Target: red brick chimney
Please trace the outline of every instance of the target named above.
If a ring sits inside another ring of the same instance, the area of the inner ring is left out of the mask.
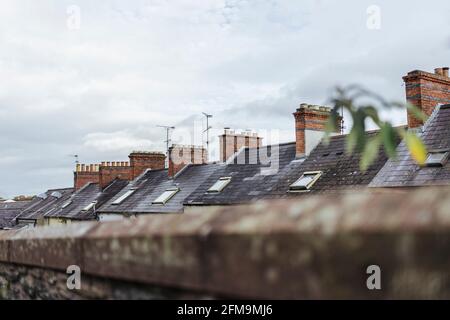
[[[261,147],[263,138],[259,137],[257,133],[253,133],[250,131],[246,131],[241,133],[237,133],[229,128],[225,128],[223,134],[219,136],[220,150],[220,161],[225,162],[243,147],[248,147],[252,148]]]
[[[166,156],[162,153],[158,152],[132,152],[129,156],[132,173],[131,171],[132,179],[136,178],[140,175],[147,169],[157,170],[165,168],[165,160]]]
[[[99,169],[100,177],[99,183],[101,188],[106,188],[110,183],[116,179],[126,180],[131,181],[132,179],[132,169],[128,162],[102,162]]]
[[[403,79],[405,83],[406,94],[406,98],[409,103],[414,105],[423,111],[426,115],[430,116],[435,108],[439,104],[450,104],[450,85],[449,70],[448,66],[443,68],[436,68],[434,73],[417,70],[408,73]],[[424,125],[421,120],[415,118],[412,114],[408,112],[408,128],[414,128]]]
[[[314,105],[301,104],[294,114],[295,119],[296,137],[296,157],[299,158],[308,155],[321,141],[324,135],[327,123],[331,113],[331,109],[327,107]],[[342,119],[339,115],[337,132],[341,132]]]
[[[169,167],[168,171],[169,177],[173,177],[184,168],[187,164],[207,164],[208,160],[207,150],[205,148],[198,146],[173,145],[169,149]]]
[[[130,162],[119,161],[109,162],[103,162],[100,164],[92,164],[88,165],[82,164],[77,164],[76,170],[74,173],[74,187],[77,190],[89,183],[99,183],[102,188],[107,187],[114,179],[119,179],[131,181],[140,175],[147,169],[157,170],[165,168],[165,154],[158,152],[134,152],[129,155]]]
[[[74,173],[74,187],[77,191],[78,190],[84,186],[89,183],[99,183],[100,181],[99,165],[95,164],[77,164],[76,169]]]

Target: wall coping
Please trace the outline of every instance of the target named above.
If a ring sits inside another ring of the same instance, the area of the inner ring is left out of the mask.
[[[123,221],[96,223],[86,222],[57,227],[43,227],[0,232],[0,262],[40,267],[65,271],[69,265],[79,265],[84,274],[156,285],[190,289],[244,298],[375,298],[404,297],[414,293],[421,295],[426,275],[430,272],[443,278],[449,275],[450,258],[443,258],[441,253],[450,248],[450,201],[448,188],[423,188],[399,194],[358,192],[337,196],[312,196],[294,200],[267,201],[245,206],[199,208],[195,211],[180,215],[149,215]],[[379,263],[389,276],[383,292],[371,292],[365,286],[365,266],[371,263]],[[400,278],[401,273],[415,271],[414,276],[406,279]],[[443,292],[433,292],[432,298]]]

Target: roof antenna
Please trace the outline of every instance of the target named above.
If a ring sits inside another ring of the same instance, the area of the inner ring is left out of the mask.
[[[162,128],[166,130],[166,140],[164,141],[166,144],[166,166],[167,166],[169,158],[169,145],[171,141],[170,136],[170,130],[174,130],[176,128],[173,126],[167,126],[159,125],[156,127]]]
[[[210,145],[209,136],[209,132],[211,128],[212,130],[212,126],[209,126],[209,119],[213,117],[211,114],[208,114],[204,112],[202,112],[203,114],[206,118],[206,125],[207,129],[202,132],[205,133],[206,131],[207,137],[206,141],[207,149],[206,147],[208,156],[209,154],[209,143]]]
[[[75,160],[75,165],[78,165],[79,163],[79,156],[76,154],[72,155],[69,155],[69,156],[74,158]]]

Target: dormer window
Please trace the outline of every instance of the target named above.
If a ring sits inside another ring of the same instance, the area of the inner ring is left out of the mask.
[[[170,188],[168,189],[164,192],[156,199],[151,203],[155,204],[159,204],[163,205],[167,203],[173,196],[181,190],[177,187],[173,187],[175,188]]]
[[[306,172],[296,181],[294,183],[290,185],[289,190],[291,192],[304,192],[309,191],[311,187],[315,184],[317,180],[321,177],[322,173],[321,171],[313,171],[311,172]]]
[[[440,167],[444,166],[447,162],[449,157],[449,153],[450,153],[448,150],[439,150],[435,151],[430,151],[426,160],[425,164],[429,167]]]
[[[231,181],[231,177],[221,177],[214,185],[209,188],[207,192],[210,193],[220,193]]]
[[[112,205],[118,205],[120,204],[132,195],[137,189],[133,189],[135,188],[128,190],[128,191],[118,198],[113,202],[112,201]]]

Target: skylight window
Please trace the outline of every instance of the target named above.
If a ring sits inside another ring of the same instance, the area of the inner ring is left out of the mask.
[[[297,181],[290,185],[290,190],[291,192],[300,191],[306,191],[310,190],[310,189],[320,177],[323,173],[320,171],[314,171],[312,172],[305,172]]]
[[[67,207],[71,204],[72,204],[72,200],[68,200],[70,201],[66,201],[61,207],[63,209]]]
[[[95,206],[97,202],[98,201],[94,201],[82,209],[83,212],[86,212],[90,210],[95,207]]]
[[[118,198],[113,202],[112,201],[112,205],[118,205],[120,204],[133,194],[136,190],[137,189],[131,189]]]
[[[153,204],[161,204],[163,205],[167,203],[174,195],[180,191],[180,189],[176,187],[172,188],[167,189],[165,192],[164,192],[156,199],[153,202]]]
[[[62,197],[62,194],[60,192],[56,191],[55,191],[51,193],[51,196],[56,198],[58,199]]]
[[[48,198],[46,197],[48,197],[46,193],[42,193],[37,196],[37,197],[44,200]]]
[[[443,166],[447,162],[449,155],[449,151],[438,151],[434,152],[431,152],[429,153],[425,163],[426,163],[426,166],[432,167],[439,166]]]
[[[221,177],[214,185],[209,188],[207,192],[210,193],[220,193],[231,181],[231,177]]]

